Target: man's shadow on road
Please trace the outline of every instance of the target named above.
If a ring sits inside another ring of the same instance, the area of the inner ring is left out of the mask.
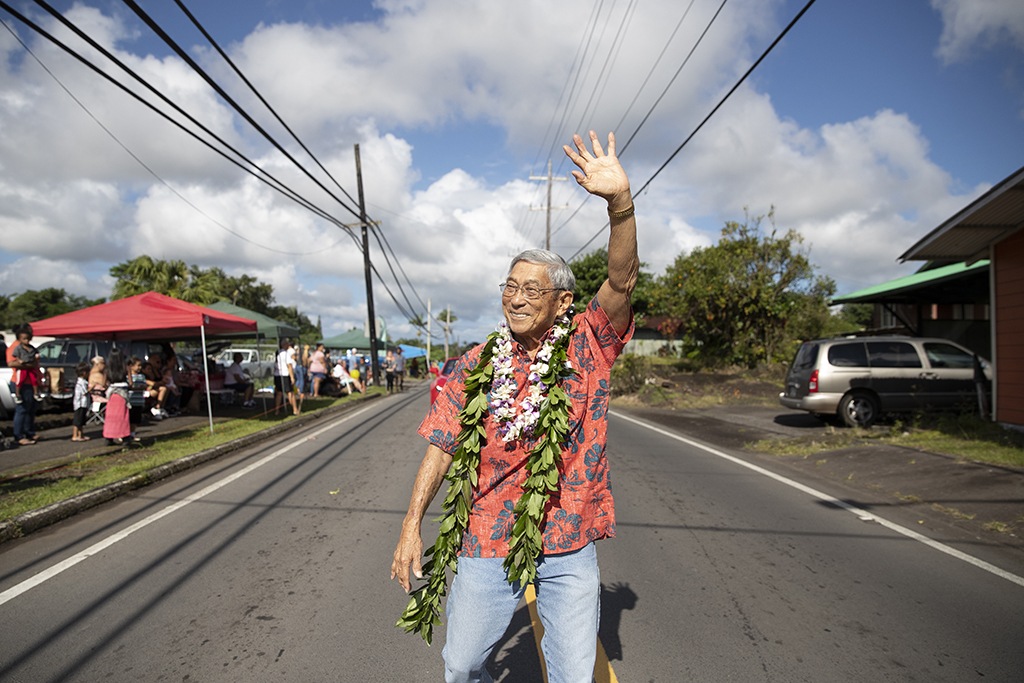
[[[619,632],[623,612],[634,609],[638,601],[638,596],[630,587],[628,583],[619,582],[609,585],[602,585],[601,600],[601,617],[599,629],[599,637],[609,661],[623,661],[623,648]]]
[[[496,681],[542,681],[541,655],[536,646],[528,608],[524,602],[516,611],[508,628],[496,647],[488,666]],[[623,648],[619,632],[623,612],[634,609],[638,601],[638,597],[628,584],[619,582],[609,585],[602,584],[601,601],[601,618],[598,636],[610,661],[623,661]]]

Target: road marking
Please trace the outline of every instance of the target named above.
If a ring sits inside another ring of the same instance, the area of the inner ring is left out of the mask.
[[[641,427],[679,441],[744,467],[801,491],[829,504],[840,508],[855,515],[863,521],[873,521],[893,531],[1020,586],[1024,586],[1024,577],[1009,572],[989,563],[930,538],[918,532],[880,517],[866,510],[834,497],[731,455],[669,431],[614,411],[612,415]]]
[[[132,534],[177,511],[211,494],[281,456],[302,444],[306,440],[317,436],[346,422],[375,407],[371,405],[360,409],[288,443],[265,457],[179,501],[168,506],[52,566],[38,573],[0,593],[0,606],[5,603],[57,576],[68,569],[123,540]]]
[[[537,650],[541,654],[540,665],[544,683],[548,681],[545,661],[542,653],[541,642],[544,632],[544,628],[539,616],[536,605],[536,595],[534,586],[531,584],[526,587],[525,597],[529,612]],[[609,660],[599,638],[596,644],[597,650],[593,678],[595,683],[618,683],[618,680],[612,668]]]

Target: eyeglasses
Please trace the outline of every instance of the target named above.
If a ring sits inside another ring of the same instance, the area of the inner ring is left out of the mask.
[[[551,287],[553,288],[539,288],[532,285],[521,286],[513,282],[507,281],[499,284],[503,297],[514,298],[520,291],[527,300],[538,300],[544,293],[552,291],[560,291],[561,288]]]

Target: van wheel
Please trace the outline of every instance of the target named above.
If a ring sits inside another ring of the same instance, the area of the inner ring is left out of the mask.
[[[842,399],[839,405],[838,415],[848,427],[856,427],[869,428],[877,421],[880,409],[878,401],[873,395],[866,393],[848,393]]]

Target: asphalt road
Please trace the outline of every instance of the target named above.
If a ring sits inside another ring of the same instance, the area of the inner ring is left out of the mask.
[[[272,439],[0,548],[0,681],[441,681],[442,631],[431,648],[392,627],[406,597],[387,577],[393,545],[424,444],[414,430],[427,407],[426,391],[418,389]],[[964,681],[1019,681],[1024,670],[1024,566],[970,564],[970,553],[957,557],[904,533],[901,524],[853,510],[779,476],[745,466],[751,454],[681,440],[661,428],[616,411],[611,416],[610,447],[618,514],[618,538],[598,544],[602,570],[602,643],[619,681]],[[501,681],[539,681],[537,656],[525,606],[518,611],[491,669]]]

